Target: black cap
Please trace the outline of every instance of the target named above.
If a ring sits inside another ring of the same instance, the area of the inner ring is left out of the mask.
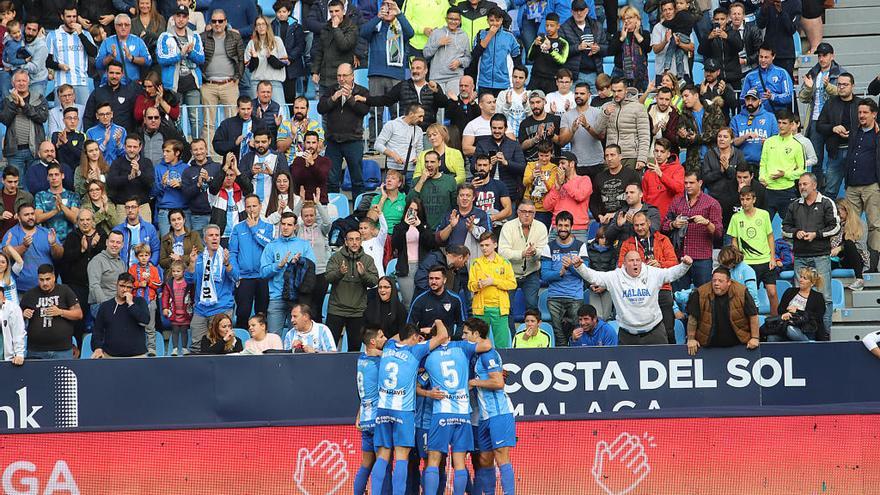
[[[576,164],[577,162],[577,158],[575,154],[571,152],[566,151],[561,153],[560,158]]]
[[[704,60],[703,64],[704,66],[704,72],[712,72],[720,70],[721,68],[720,64],[713,58],[709,58]]]
[[[190,12],[189,8],[183,5],[177,5],[174,10],[173,15],[185,15],[189,16]]]
[[[578,10],[582,10],[587,9],[587,5],[585,1],[586,0],[573,0],[571,7],[571,11]]]
[[[821,42],[817,47],[815,51],[816,54],[823,54],[821,55],[829,54],[833,54],[834,50],[832,46],[828,43],[824,42]]]

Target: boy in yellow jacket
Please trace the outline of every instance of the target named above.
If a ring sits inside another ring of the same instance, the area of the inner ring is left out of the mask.
[[[510,308],[508,291],[516,290],[517,285],[511,263],[496,253],[497,244],[491,232],[487,230],[479,238],[479,245],[482,255],[474,260],[469,271],[468,289],[474,293],[472,304],[472,310],[474,315],[488,324],[491,328],[496,348],[509,348],[511,336],[508,319]]]

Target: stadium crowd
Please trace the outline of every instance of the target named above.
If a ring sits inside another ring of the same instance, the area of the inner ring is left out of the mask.
[[[172,354],[360,350],[364,328],[383,329],[389,338],[408,322],[427,329],[439,318],[457,339],[469,315],[487,322],[495,347],[685,343],[692,354],[700,346],[758,345],[761,340],[827,340],[831,332],[831,267],[853,268],[852,291],[863,288],[862,272],[876,270],[880,248],[880,150],[876,100],[854,96],[855,78],[834,60],[834,48],[806,29],[817,62],[795,87],[793,33],[816,18],[816,1],[722,2],[717,8],[684,0],[651,2],[640,8],[596,5],[593,1],[502,3],[474,0],[455,5],[429,0],[359,6],[334,0],[304,4],[278,0],[270,20],[255,3],[218,0],[195,11],[192,1],[15,2],[0,1],[2,52],[0,123],[5,125],[0,267],[3,295],[5,358],[19,364],[26,358],[71,358],[89,341],[92,357],[154,356],[167,338]],[[781,294],[775,288],[780,271],[795,269],[797,282]],[[768,319],[760,326],[758,305],[766,297]],[[357,70],[367,71],[368,88],[354,82]],[[354,213],[339,189],[349,182]],[[675,335],[676,320],[685,321],[686,338]],[[248,328],[253,338],[236,337],[236,329]],[[317,102],[305,98],[311,83]],[[773,218],[783,220],[774,236]]]
[[[115,358],[194,354],[359,351],[360,426],[364,434],[364,459],[354,490],[402,493],[420,477],[406,475],[410,447],[426,460],[425,492],[441,489],[443,457],[451,445],[456,495],[472,482],[480,492],[495,493],[494,462],[505,494],[515,492],[509,449],[515,444],[514,425],[496,348],[684,344],[692,356],[701,347],[759,346],[762,341],[828,340],[831,336],[831,268],[853,269],[852,290],[862,290],[864,271],[876,271],[880,252],[880,134],[877,101],[854,95],[855,77],[835,61],[834,47],[822,40],[823,2],[817,0],[711,1],[665,0],[642,2],[544,0],[275,1],[271,18],[250,0],[91,0],[1,0],[0,122],[5,126],[0,211],[0,301],[5,359],[21,366],[26,359]],[[795,86],[795,36],[802,27],[817,62]],[[475,480],[467,479],[464,454],[480,446]],[[471,424],[468,388],[478,389],[480,422]],[[777,291],[781,271],[794,271],[796,281]],[[868,90],[880,92],[880,78]]]

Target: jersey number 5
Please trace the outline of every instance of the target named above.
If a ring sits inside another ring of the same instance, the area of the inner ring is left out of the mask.
[[[449,389],[453,389],[458,387],[459,383],[459,377],[458,373],[455,368],[455,362],[451,360],[441,362],[441,370],[444,377],[444,386]]]

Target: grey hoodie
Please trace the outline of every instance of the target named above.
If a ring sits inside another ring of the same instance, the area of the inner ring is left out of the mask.
[[[443,27],[433,30],[423,50],[424,57],[430,61],[429,80],[440,81],[445,81],[461,77],[471,61],[471,49],[468,35],[461,29],[454,33],[450,32],[447,27]],[[449,36],[453,39],[447,46],[440,46],[439,42],[444,36]],[[455,70],[449,69],[449,64],[456,59],[460,61],[459,68]]]
[[[119,275],[127,271],[127,266],[118,255],[114,257],[105,249],[99,253],[89,262],[87,270],[89,285],[89,304],[99,304],[116,297],[116,286]]]

